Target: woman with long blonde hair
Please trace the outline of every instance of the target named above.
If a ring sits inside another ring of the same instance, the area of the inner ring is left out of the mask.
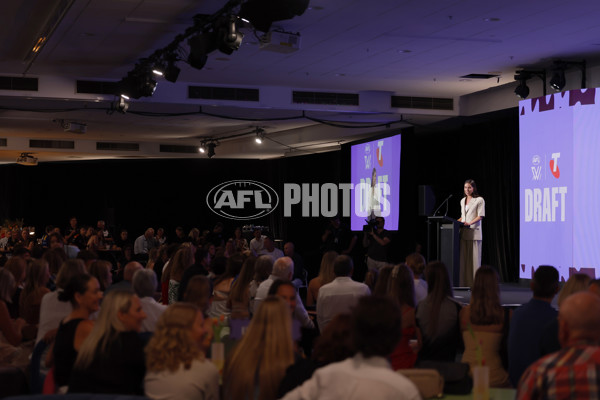
[[[29,324],[36,325],[39,323],[41,302],[44,295],[51,291],[46,286],[50,278],[49,265],[47,261],[43,260],[34,260],[27,265],[27,269],[25,284],[23,289],[20,294],[20,316]]]
[[[289,307],[284,300],[274,296],[270,296],[262,301],[242,339],[230,355],[226,363],[224,375],[225,399],[236,399],[255,398],[259,400],[269,400],[277,398],[277,391],[286,370],[294,361],[294,348],[291,331],[291,318]]]
[[[107,294],[103,301],[98,318],[91,332],[85,340],[79,350],[73,369],[69,386],[69,392],[90,393],[136,394],[143,395],[142,383],[145,373],[144,344],[138,334],[146,317],[139,299],[132,291],[126,290],[114,289]]]
[[[170,262],[167,268],[163,273],[163,283],[164,281],[164,275],[167,275],[168,283],[168,304],[172,304],[176,302],[178,297],[180,283],[186,269],[195,263],[194,251],[191,245],[186,243],[182,245]]]
[[[320,266],[319,275],[311,280],[308,286],[306,302],[306,306],[314,306],[318,297],[318,294],[320,287],[331,282],[336,278],[333,269],[334,261],[338,254],[336,251],[328,251],[323,255]]]
[[[154,399],[168,400],[219,399],[219,376],[217,368],[207,360],[201,347],[203,340],[207,333],[204,323],[204,319],[202,311],[192,304],[179,302],[169,306],[161,316],[157,324],[156,329],[146,348],[146,361],[147,371],[145,379],[145,392],[147,396]]]

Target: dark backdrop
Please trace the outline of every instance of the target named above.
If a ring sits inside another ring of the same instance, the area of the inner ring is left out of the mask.
[[[251,179],[266,183],[282,194],[285,182],[302,183],[349,182],[349,146],[344,146],[342,151],[263,161],[253,160],[190,159],[182,160],[115,160],[84,162],[42,163],[36,167],[10,165],[0,166],[0,218],[12,220],[23,217],[26,226],[33,225],[40,231],[48,224],[66,228],[70,216],[75,215],[82,224],[94,224],[99,219],[104,219],[115,230],[122,227],[129,228],[131,238],[138,237],[147,226],[164,227],[171,236],[175,227],[209,229],[219,218],[206,207],[205,197],[209,190],[218,183],[234,179]],[[419,244],[426,255],[426,218],[418,216],[418,185],[431,185],[439,203],[450,194],[454,195],[450,202],[448,215],[458,219],[460,215],[459,203],[464,179],[475,179],[481,195],[486,199],[486,217],[483,224],[483,262],[497,267],[504,281],[518,281],[518,117],[516,108],[469,118],[455,118],[438,125],[403,130],[402,140],[400,229],[394,235],[391,256],[393,261],[400,261]],[[283,218],[283,210],[280,206],[275,212],[253,224],[270,226],[276,237],[294,241],[298,250],[306,256],[309,270],[314,274],[318,269],[318,251],[320,236],[326,223],[324,218],[303,218],[296,212],[291,218]],[[234,226],[247,224],[224,220],[229,234]],[[356,259],[360,264],[361,254],[357,250]]]

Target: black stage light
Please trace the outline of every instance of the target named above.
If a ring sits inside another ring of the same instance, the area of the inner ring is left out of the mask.
[[[136,65],[135,69],[128,73],[127,77],[123,78],[118,84],[119,92],[117,95],[124,95],[129,98],[138,99],[142,97],[151,97],[156,89],[157,83],[153,76],[154,74],[151,67],[147,65]]]
[[[239,16],[250,21],[254,28],[263,32],[268,32],[273,22],[276,21],[291,19],[296,16],[302,15],[308,7],[309,0],[250,0],[242,4]]]
[[[215,154],[215,150],[216,144],[211,142],[207,144],[207,154],[208,158],[212,158]]]
[[[242,42],[244,35],[240,32],[237,31],[236,24],[237,17],[232,15],[221,25],[218,36],[219,44],[219,50],[223,53],[228,55],[232,54],[234,50],[238,50]]]
[[[514,92],[518,97],[522,99],[526,99],[529,95],[529,88],[526,84],[526,79],[521,79],[519,85],[515,88]]]
[[[206,63],[208,56],[208,54],[217,49],[216,36],[215,32],[203,32],[188,39],[188,44],[190,48],[188,59],[188,63],[194,68],[198,69],[202,69]]]
[[[167,65],[164,72],[164,78],[168,81],[174,83],[176,82],[180,73],[180,68],[175,65],[175,61],[171,60],[170,60]]]

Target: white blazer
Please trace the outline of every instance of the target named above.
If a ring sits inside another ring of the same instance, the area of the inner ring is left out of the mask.
[[[483,197],[476,197],[471,200],[469,204],[465,206],[466,197],[463,197],[460,202],[461,210],[461,222],[469,222],[479,216],[485,217],[485,202]],[[462,227],[460,231],[461,240],[482,240],[482,230],[481,228],[482,222],[481,220],[467,227]]]

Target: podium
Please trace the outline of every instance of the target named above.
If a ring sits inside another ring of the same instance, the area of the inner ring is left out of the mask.
[[[442,261],[446,266],[448,270],[451,283],[454,287],[461,286],[460,277],[460,246],[459,229],[464,224],[448,216],[429,216],[427,220],[427,256],[428,262],[434,260]],[[433,243],[431,243],[432,229],[434,230],[434,238]]]

